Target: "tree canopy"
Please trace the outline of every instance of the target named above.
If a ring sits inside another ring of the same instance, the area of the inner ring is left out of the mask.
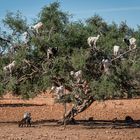
[[[140,40],[139,42],[140,34],[140,28],[136,31],[127,26],[126,22],[121,22],[119,26],[116,23],[108,24],[98,15],[94,15],[83,23],[81,21],[73,22],[69,20],[70,14],[67,12],[63,12],[60,8],[60,3],[55,2],[43,7],[39,13],[36,21],[31,25],[27,23],[27,19],[18,11],[15,13],[9,11],[3,20],[4,25],[12,32],[0,31],[0,71],[0,77],[1,81],[0,86],[0,92],[2,96],[7,91],[11,91],[17,95],[21,95],[25,98],[33,97],[39,93],[48,89],[52,86],[54,77],[60,77],[64,79],[63,86],[74,88],[69,97],[73,102],[75,101],[74,94],[79,94],[80,98],[87,98],[82,94],[83,90],[78,87],[73,86],[74,82],[70,75],[71,70],[75,71],[82,70],[83,79],[88,81],[91,90],[89,94],[96,99],[108,99],[130,97],[139,95],[140,75],[140,61],[139,50]],[[121,48],[121,54],[128,51],[128,46],[123,41],[123,39],[126,35],[137,38],[137,48],[123,55],[117,59],[114,59],[113,52],[113,46],[118,44]],[[87,45],[87,38],[90,36],[96,36],[101,33],[101,35],[97,43],[98,50],[95,50]],[[107,58],[110,62],[110,74],[108,75],[104,73],[101,67],[102,60]],[[47,59],[47,48],[58,47],[58,52],[56,56],[51,59]],[[43,30],[40,30],[38,34],[30,27],[38,22],[43,22]],[[11,74],[3,70],[4,66],[9,65],[14,59],[16,62]],[[27,31],[29,35],[27,44],[23,40],[23,33]]]

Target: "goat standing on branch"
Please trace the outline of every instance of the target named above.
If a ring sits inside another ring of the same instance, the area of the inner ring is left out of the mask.
[[[43,29],[44,26],[42,22],[38,22],[38,23],[31,27],[32,28],[36,31],[37,35],[38,34],[40,29]]]
[[[73,76],[73,78],[77,80],[77,84],[78,83],[82,80],[82,70],[80,70],[76,72],[72,71],[70,73],[71,76]]]
[[[104,71],[104,73],[109,74],[109,67],[110,63],[108,59],[103,59],[102,62],[103,67]]]
[[[135,48],[133,49],[127,50],[127,51],[112,59],[111,59],[110,63],[111,62],[122,57],[124,55],[131,52],[137,48]]]
[[[28,32],[24,32],[22,35],[23,37],[23,41],[25,45],[27,45],[29,41],[29,33]]]
[[[136,39],[135,38],[131,38],[125,37],[124,40],[124,42],[128,45],[129,49],[129,50],[134,49],[137,47],[136,43]]]
[[[14,60],[13,62],[9,64],[3,68],[4,72],[5,72],[9,71],[11,75],[12,73],[12,71],[15,66],[15,62],[16,63]]]
[[[113,48],[113,52],[114,56],[118,56],[120,52],[120,46],[115,45]]]
[[[47,50],[47,58],[49,59],[55,57],[58,51],[58,47],[51,47],[53,48],[49,47]]]
[[[49,93],[55,92],[54,93],[56,94],[57,98],[57,99],[61,99],[61,98],[64,94],[65,89],[63,85],[62,85],[58,87],[54,86],[52,86],[52,87]]]
[[[90,47],[95,47],[96,49],[96,43],[98,40],[100,36],[100,35],[95,36],[97,37],[88,37],[87,42]]]

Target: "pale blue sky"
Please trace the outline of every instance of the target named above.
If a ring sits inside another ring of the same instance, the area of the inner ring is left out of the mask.
[[[113,21],[117,23],[118,24],[122,21],[126,21],[126,22],[130,27],[135,28],[138,26],[136,25],[140,25],[140,0],[58,0],[60,3],[60,9],[65,12],[70,12],[68,13],[73,14],[73,18],[72,19],[73,21],[84,20],[91,17],[92,15],[93,17],[95,13],[101,16],[104,20],[110,24]],[[39,13],[41,9],[44,5],[48,5],[51,3],[57,1],[55,0],[0,0],[0,22],[5,16],[7,11],[16,12],[17,10],[21,11],[22,14],[27,17],[29,23],[31,22],[34,17],[35,19],[38,13]],[[0,27],[3,28],[2,23],[0,23]]]

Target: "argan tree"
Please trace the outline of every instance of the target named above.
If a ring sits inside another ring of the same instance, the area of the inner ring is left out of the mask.
[[[60,5],[57,1],[48,6],[44,6],[38,15],[37,19],[30,25],[24,16],[18,11],[16,13],[8,12],[3,22],[6,27],[10,30],[6,32],[0,31],[0,47],[1,45],[0,54],[0,80],[1,78],[0,91],[1,95],[7,91],[12,91],[14,94],[21,95],[25,98],[33,97],[41,92],[46,90],[53,85],[58,86],[62,85],[69,91],[60,98],[57,102],[66,103],[72,103],[73,107],[65,115],[63,120],[61,120],[62,123],[67,122],[67,123],[74,119],[75,116],[86,109],[96,100],[101,100],[121,98],[131,98],[139,95],[140,75],[140,67],[139,44],[140,30],[135,31],[128,27],[126,23],[122,22],[119,26],[115,23],[110,24],[108,25],[100,16],[96,15],[88,19],[83,24],[81,21],[73,22],[69,22],[69,14],[60,10]],[[137,48],[133,50],[128,50],[128,46],[123,41],[124,35],[134,36],[137,40]],[[101,36],[97,44],[97,48],[92,47],[90,48],[87,43],[87,38],[90,36],[97,36],[99,33]],[[3,71],[3,67],[14,60],[16,61],[16,65],[11,74]],[[43,30],[39,32],[39,34],[36,33],[29,27],[40,21],[44,24]],[[70,74],[71,71],[77,71],[82,69],[82,78],[79,84]],[[58,47],[58,53],[50,59],[47,58],[47,49],[53,47]],[[118,44],[121,48],[119,56],[115,57],[113,55],[113,46]],[[108,59],[109,63],[109,73],[105,73],[102,61],[104,59]],[[26,45],[22,40],[22,35],[26,30],[29,35],[29,40]]]

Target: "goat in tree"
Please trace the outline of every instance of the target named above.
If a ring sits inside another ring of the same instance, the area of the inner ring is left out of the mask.
[[[104,71],[104,73],[109,74],[109,67],[110,63],[108,59],[103,59],[102,62],[103,67]]]
[[[43,29],[44,25],[42,22],[39,22],[33,26],[30,27],[35,30],[38,35],[39,31],[39,30]]]
[[[82,79],[82,70],[80,70],[75,72],[73,70],[72,72],[71,70],[70,75],[73,76],[74,80],[75,78],[78,84]]]
[[[90,36],[92,37],[88,37],[87,42],[90,47],[95,47],[96,49],[96,44],[100,36],[101,35],[98,35],[95,37]]]
[[[127,36],[124,38],[124,42],[128,45],[129,49],[129,50],[134,49],[137,47],[136,42],[136,38],[132,37],[133,38],[128,38]]]
[[[16,61],[13,61],[13,62],[9,64],[6,66],[5,65],[3,69],[4,71],[5,72],[9,71],[11,75],[13,69],[15,66]]]
[[[120,46],[114,45],[113,50],[113,52],[114,56],[118,56],[120,52]]]
[[[23,33],[22,36],[23,41],[25,45],[27,45],[29,41],[30,36],[28,32],[27,31]]]
[[[47,58],[49,59],[56,56],[56,55],[58,51],[58,47],[51,47],[53,48],[49,47],[47,50]]]
[[[52,86],[51,91],[49,93],[55,92],[55,93],[57,97],[57,99],[61,99],[61,98],[64,94],[65,89],[63,85],[62,85],[58,87],[54,86]]]

